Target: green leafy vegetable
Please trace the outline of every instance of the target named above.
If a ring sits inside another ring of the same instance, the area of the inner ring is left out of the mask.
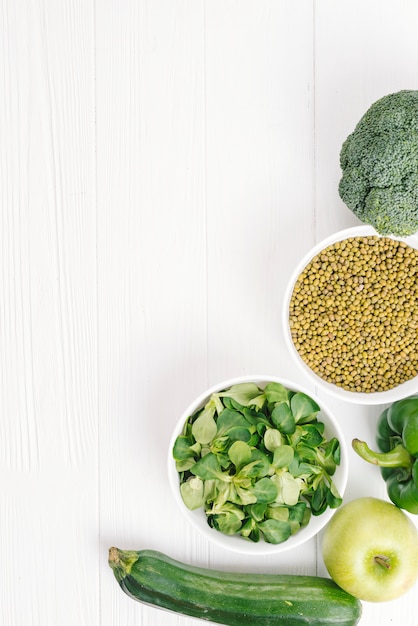
[[[282,444],[283,440],[282,436],[279,430],[271,428],[267,428],[264,435],[264,444],[267,450],[274,452],[275,449]]]
[[[216,394],[219,398],[227,397],[237,402],[243,406],[248,406],[249,403],[258,396],[260,395],[260,391],[258,387],[255,383],[243,383],[234,385],[230,387],[227,391]]]
[[[274,468],[282,468],[288,466],[290,466],[294,458],[294,450],[291,446],[283,444],[278,446],[274,451],[273,457],[272,464]]]
[[[321,515],[328,507],[335,508],[343,502],[332,479],[340,460],[340,445],[336,438],[327,441],[324,432],[325,426],[318,418],[320,408],[315,401],[304,393],[291,391],[277,383],[269,383],[263,390],[253,383],[242,383],[212,395],[207,404],[188,418],[182,433],[175,441],[172,452],[179,475],[181,495],[186,506],[192,510],[204,508],[209,525],[227,535],[239,534],[254,543],[262,539],[271,543],[281,543],[305,526],[312,515]]]
[[[214,418],[215,410],[215,405],[213,403],[204,408],[192,425],[192,434],[196,441],[202,444],[208,443],[213,439],[217,432],[217,425]]]
[[[183,500],[188,508],[192,510],[197,509],[203,506],[205,502],[204,491],[204,482],[200,478],[196,477],[191,477],[185,482],[180,485],[181,493]]]
[[[258,525],[259,529],[263,534],[266,541],[270,543],[277,544],[282,542],[286,540],[290,537],[291,533],[291,525],[287,522],[281,521],[273,519],[267,519]]]
[[[236,468],[239,468],[246,464],[250,462],[251,458],[251,448],[248,444],[243,441],[237,440],[231,446],[228,453],[232,463],[234,464]]]
[[[278,495],[278,491],[277,487],[272,479],[265,477],[255,482],[253,489],[253,493],[256,498],[256,502],[261,503],[267,503],[274,502]]]
[[[264,390],[264,393],[269,403],[274,403],[288,402],[289,398],[289,394],[287,389],[282,385],[278,383],[273,382],[267,384]]]
[[[281,402],[276,404],[271,414],[271,418],[273,423],[282,433],[287,434],[293,434],[296,429],[296,420],[289,405],[285,402]]]
[[[320,407],[310,397],[303,393],[299,392],[293,395],[290,402],[291,409],[296,422],[300,423],[307,423],[313,420],[318,412],[320,411]]]

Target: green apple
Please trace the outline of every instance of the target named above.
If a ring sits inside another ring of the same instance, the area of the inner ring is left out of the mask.
[[[397,598],[407,592],[418,578],[418,531],[411,519],[400,509],[391,503],[372,497],[364,497],[343,504],[335,513],[323,532],[322,551],[323,560],[330,576],[341,588],[359,599],[372,602],[382,602]]]

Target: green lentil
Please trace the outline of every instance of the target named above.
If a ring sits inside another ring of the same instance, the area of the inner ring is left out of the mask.
[[[321,378],[347,390],[366,393],[391,389],[415,377],[418,369],[418,251],[405,243],[387,237],[368,236],[349,238],[329,246],[316,255],[301,272],[294,287],[289,306],[289,323],[293,342],[302,359]]]

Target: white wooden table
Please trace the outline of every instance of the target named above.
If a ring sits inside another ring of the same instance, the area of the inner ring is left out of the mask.
[[[337,414],[348,441],[357,436],[373,441],[376,419],[382,407],[363,407],[336,401],[314,387],[290,360],[279,324],[284,290],[293,267],[314,243],[336,231],[359,223],[338,197],[339,153],[342,142],[372,102],[392,91],[418,88],[418,4],[413,0],[296,0],[0,0],[0,191],[1,195],[0,350],[0,626],[184,626],[203,623],[134,603],[120,591],[107,564],[108,547],[157,549],[190,563],[233,570],[325,575],[317,539],[280,557],[254,559],[218,550],[186,527],[169,491],[166,475],[167,444],[179,414],[199,392],[225,378],[254,373],[284,376],[316,391]],[[417,587],[399,600],[379,605],[364,603],[363,626],[416,626]],[[351,455],[347,500],[366,495],[387,498],[379,472]]]

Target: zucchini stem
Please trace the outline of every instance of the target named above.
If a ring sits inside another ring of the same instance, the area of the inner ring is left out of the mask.
[[[119,549],[115,547],[111,547],[109,550],[108,562],[110,566],[113,570],[116,577],[119,581],[125,577],[126,575],[130,574],[133,565],[138,559],[138,552],[131,550],[124,551]]]

